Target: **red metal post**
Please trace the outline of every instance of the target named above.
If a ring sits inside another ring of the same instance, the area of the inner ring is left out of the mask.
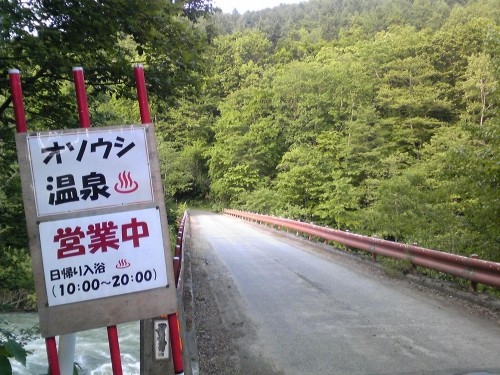
[[[86,93],[84,79],[83,68],[79,67],[73,67],[73,75],[75,87],[80,125],[81,128],[90,128],[91,127]]]
[[[113,375],[122,375],[123,373],[121,361],[120,351],[119,344],[117,326],[108,326],[107,329],[109,346],[110,350],[111,359]]]
[[[174,368],[174,372],[176,375],[180,375],[184,374],[183,364],[182,347],[182,341],[180,335],[179,321],[178,320],[177,314],[169,314],[168,317],[170,336],[172,353]]]
[[[11,69],[9,72],[9,78],[16,125],[16,131],[19,133],[23,133],[27,132],[27,127],[24,107],[22,90],[19,70],[15,69]],[[60,375],[60,370],[56,342],[55,337],[48,337],[46,340],[46,348],[50,375]]]
[[[84,79],[83,68],[79,67],[73,67],[73,74],[78,110],[80,124],[80,128],[90,128],[91,126],[89,113]],[[120,351],[117,328],[116,325],[107,327],[108,339],[109,344],[113,375],[122,375],[123,371],[122,368]]]
[[[145,82],[144,70],[142,65],[138,64],[134,69],[134,76],[135,74],[137,92],[139,105],[141,119],[141,123],[144,124],[152,123],[151,115],[150,114],[147,93]]]
[[[55,337],[49,337],[47,338],[46,339],[46,346],[49,368],[49,374],[52,375],[60,375],[60,370],[57,349]]]
[[[27,127],[23,99],[20,76],[20,71],[16,69],[12,69],[8,71],[9,75],[10,84],[13,106],[16,125],[16,131],[19,133],[23,133],[27,132]]]
[[[76,96],[79,116],[80,128],[91,128],[87,99],[84,77],[83,68],[79,67],[73,67],[73,74],[75,89]]]
[[[179,323],[177,314],[168,314],[169,329],[174,368],[175,375],[184,375],[182,349],[182,340],[181,342]],[[152,122],[149,107],[145,82],[144,71],[143,66],[139,64],[134,69],[139,106],[142,124],[147,124]],[[177,265],[177,274],[179,273],[180,267],[180,258],[174,259],[174,269]],[[178,282],[178,276],[174,276],[176,283]]]

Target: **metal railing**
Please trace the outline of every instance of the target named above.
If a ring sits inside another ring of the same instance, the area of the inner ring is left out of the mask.
[[[176,240],[175,250],[173,260],[173,264],[176,286],[178,289],[182,289],[182,274],[181,270],[183,269],[183,256],[184,238],[184,234],[187,217],[188,217],[187,212],[184,212],[183,216],[180,221],[178,230]]]
[[[500,289],[500,263],[483,260],[472,257],[466,257],[439,251],[423,248],[418,246],[399,243],[372,237],[355,234],[303,222],[234,210],[225,209],[224,213],[231,216],[279,227],[283,229],[292,230],[314,237],[342,244],[348,247],[363,250],[371,253],[374,259],[379,255],[397,259],[410,261],[412,265],[419,266],[448,274],[471,281],[472,287],[476,289],[478,283],[491,286]]]
[[[171,343],[172,358],[175,374],[191,374],[191,370],[185,357],[187,341],[186,338],[186,326],[183,302],[183,281],[184,259],[183,254],[185,238],[184,236],[187,217],[187,212],[185,212],[180,222],[176,240],[176,244],[173,259],[173,268],[179,308],[178,314],[172,314],[168,315],[169,328]]]

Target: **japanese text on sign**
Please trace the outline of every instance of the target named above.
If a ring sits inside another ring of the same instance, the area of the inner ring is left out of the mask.
[[[81,130],[73,133],[39,134],[29,135],[27,139],[34,187],[37,212],[39,216],[97,208],[101,208],[153,201],[153,197],[149,164],[148,150],[146,141],[145,128],[128,128],[120,131],[92,130]]]
[[[159,211],[155,208],[147,209],[93,216],[75,219],[45,222],[40,224],[40,234],[46,287],[49,306],[52,306],[134,292],[161,287],[168,285],[164,253],[158,249],[158,245],[163,243]]]

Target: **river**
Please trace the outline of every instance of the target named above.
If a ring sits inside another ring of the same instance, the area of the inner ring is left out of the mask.
[[[75,359],[79,367],[79,375],[108,375],[112,374],[106,327],[77,333]],[[135,375],[140,373],[139,348],[140,343],[139,336],[139,322],[132,322],[118,325],[118,332],[122,362],[123,375]],[[45,344],[45,340],[38,336],[28,343],[25,348],[32,353],[27,357],[26,367],[11,358],[13,373],[17,375],[38,375],[47,374],[48,365]],[[30,328],[38,324],[38,315],[34,313],[0,313],[0,327],[7,328],[11,331],[15,328]]]

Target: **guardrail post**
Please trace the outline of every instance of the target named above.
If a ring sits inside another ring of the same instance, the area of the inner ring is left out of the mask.
[[[471,287],[474,292],[477,292],[478,283],[475,281],[471,281],[470,283]],[[472,254],[471,256],[470,254],[470,258],[477,259],[480,257],[476,254]]]
[[[179,256],[174,256],[173,259],[174,277],[175,277],[176,287],[178,286],[179,279],[181,267],[181,261]]]

